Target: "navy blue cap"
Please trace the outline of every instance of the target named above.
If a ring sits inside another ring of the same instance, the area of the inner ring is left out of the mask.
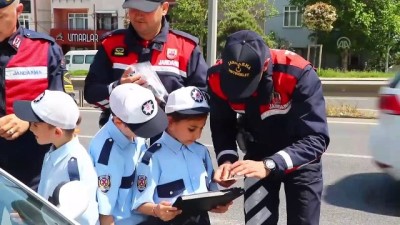
[[[234,33],[228,36],[226,42],[225,46],[222,52],[222,63],[220,73],[221,90],[226,94],[229,99],[234,100],[244,99],[251,96],[256,90],[263,74],[265,64],[270,57],[270,50],[263,40],[261,36],[254,32],[249,30],[243,30]]]
[[[0,0],[0,8],[3,8],[13,3],[15,1],[13,0]]]

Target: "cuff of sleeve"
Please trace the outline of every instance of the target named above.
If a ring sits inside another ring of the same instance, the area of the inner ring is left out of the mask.
[[[218,165],[220,165],[227,161],[231,162],[232,163],[238,160],[238,155],[237,151],[233,150],[225,150],[223,151],[222,151],[218,154],[217,159]]]
[[[113,89],[118,85],[120,84],[120,80],[116,80],[118,81],[115,81],[108,85],[108,89],[109,93],[110,94]]]

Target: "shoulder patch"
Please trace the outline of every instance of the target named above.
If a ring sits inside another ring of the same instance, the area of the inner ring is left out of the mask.
[[[147,186],[147,176],[143,175],[138,175],[137,184],[137,188],[139,192],[141,192],[145,190]]]
[[[23,32],[23,36],[30,39],[42,39],[52,43],[55,43],[55,39],[52,37],[46,34],[40,33],[26,29],[24,29]]]
[[[151,145],[145,152],[142,158],[141,162],[147,165],[148,165],[153,154],[162,147],[161,143],[155,143]]]
[[[111,187],[111,179],[110,175],[102,175],[98,176],[98,188],[99,188],[101,192],[106,193],[108,192]]]
[[[199,44],[199,39],[196,37],[192,35],[182,31],[170,29],[172,30],[169,31],[175,34],[186,38],[189,39],[195,43],[196,45]]]
[[[126,29],[119,29],[111,31],[105,33],[100,37],[99,41],[103,41],[103,40],[108,38],[114,35],[123,34],[126,32]]]
[[[107,138],[105,141],[98,159],[98,162],[99,164],[108,165],[110,155],[111,151],[114,141],[112,138]]]

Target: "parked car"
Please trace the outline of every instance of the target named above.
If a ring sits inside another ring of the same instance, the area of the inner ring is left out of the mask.
[[[90,66],[91,65],[98,50],[73,50],[66,53],[65,56],[66,69],[69,71],[82,70],[84,70],[88,71]]]
[[[78,223],[68,218],[64,215],[54,206],[22,183],[0,168],[0,225],[10,225],[14,224],[31,225],[78,225]],[[15,224],[15,220],[21,221]]]
[[[370,148],[374,159],[378,167],[380,168],[397,180],[400,180],[400,72],[395,75],[395,76],[389,83],[387,86],[381,87],[378,95],[379,109],[378,125],[372,129],[370,140]]]

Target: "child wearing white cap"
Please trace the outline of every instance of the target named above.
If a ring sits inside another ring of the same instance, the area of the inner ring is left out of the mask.
[[[134,191],[134,196],[133,207],[137,212],[135,224],[175,224],[194,224],[205,225],[210,224],[208,213],[204,212],[194,215],[178,209],[172,205],[179,196],[196,193],[218,190],[217,185],[212,181],[213,167],[207,147],[195,141],[200,138],[208,116],[209,108],[206,98],[198,88],[190,86],[188,87],[183,87],[170,93],[165,109],[168,119],[169,124],[167,129],[157,141],[146,151],[137,167]],[[219,206],[211,211],[221,213],[228,211],[230,204],[223,206]]]
[[[96,191],[97,185],[96,174],[90,157],[87,151],[80,143],[77,136],[75,134],[75,130],[80,121],[80,115],[78,107],[72,98],[67,94],[61,91],[46,90],[32,101],[15,101],[13,106],[16,116],[23,120],[30,122],[30,130],[35,135],[36,139],[39,144],[52,144],[50,150],[46,153],[42,167],[40,182],[38,188],[38,193],[55,205],[58,206],[63,213],[79,222],[79,224],[92,225],[98,223],[98,207],[96,199]]]
[[[98,182],[97,197],[99,206],[100,224],[137,224],[132,221],[131,209],[132,207],[132,187],[136,166],[140,157],[147,147],[145,143],[145,138],[149,138],[164,131],[168,123],[166,115],[158,105],[152,92],[148,89],[136,84],[129,83],[119,85],[111,92],[109,101],[112,114],[112,118],[104,125],[91,141],[89,149],[91,155],[98,175]]]

